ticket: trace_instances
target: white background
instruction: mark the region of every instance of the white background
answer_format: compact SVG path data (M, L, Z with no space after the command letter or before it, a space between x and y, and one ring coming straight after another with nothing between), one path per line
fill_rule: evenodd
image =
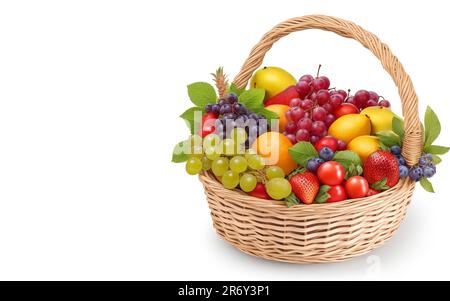
M299 266L266 261L243 254L226 244L214 232L202 187L197 178L185 175L184 166L170 163L173 144L187 137L188 131L178 115L190 106L185 86L193 81L208 81L216 67L224 66L227 73L235 75L251 48L266 31L279 22L291 17L314 13L327 14L349 19L375 33L391 47L413 79L420 101L420 116L429 103L441 117L443 131L438 144L449 145L448 93L449 47L447 30L450 26L446 1L303 1L2 1L0 5L0 280L279 280L448 279L450 264L450 204L448 195L449 157L445 159L433 181L437 194L427 194L418 186L406 219L397 234L382 247L369 254L344 263ZM375 90L391 100L397 113L400 108L395 86L374 56L355 42L326 32L308 31L291 35L277 43L267 56L265 64L283 67L298 77L305 73L314 73L319 63L336 87Z

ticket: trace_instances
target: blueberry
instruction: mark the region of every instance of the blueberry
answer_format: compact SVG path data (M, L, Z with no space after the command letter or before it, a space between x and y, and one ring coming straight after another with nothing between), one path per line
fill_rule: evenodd
M433 158L432 154L426 153L428 154L425 154L423 155L425 159L429 160L427 161L432 161Z
M417 182L418 181L422 178L424 174L423 173L423 169L421 167L415 166L409 170L409 177L413 180Z
M396 155L400 155L401 153L401 148L397 145L395 145L390 148L392 154Z
M428 162L428 160L423 156L421 157L420 157L418 162L419 166L425 166Z
M423 175L427 178L431 178L436 172L435 166L433 165L428 165L424 167L423 168Z
M405 165L400 165L399 168L399 176L403 178L407 177L408 175L409 170L408 167L404 166Z
M316 173L319 166L325 161L320 158L315 157L307 161L306 167L308 171L315 173Z
M403 156L399 155L396 155L397 161L399 166L403 166L406 165L406 161Z
M328 161L332 160L334 156L334 152L329 148L327 147L323 147L319 152L319 157L323 159L324 161Z
M431 163L428 164L429 168L430 166L436 173L436 165L435 164L431 162Z
M423 154L419 159L419 166L423 166L422 167L430 163L432 163L432 160L433 158L431 154Z

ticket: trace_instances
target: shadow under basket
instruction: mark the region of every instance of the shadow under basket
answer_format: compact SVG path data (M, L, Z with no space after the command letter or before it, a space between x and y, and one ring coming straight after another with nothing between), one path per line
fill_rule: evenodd
M200 174L199 179L203 183L215 229L220 236L243 252L266 259L296 263L312 263L342 261L368 252L379 246L392 236L399 227L405 215L413 194L415 183L408 179L401 179L395 187L376 195L360 199L355 199L334 203L304 205L300 204L289 208L281 201L259 199L248 195L239 190L229 190L223 187L210 172ZM333 32L343 37L355 39L372 52L380 61L385 70L390 74L397 87L401 99L405 133L402 148L402 154L409 165L415 165L422 152L422 133L418 112L418 100L410 78L399 61L392 53L387 45L383 43L373 34L351 22L330 16L313 15L289 19L270 30L253 49L233 82L239 88L245 87L253 73L261 64L266 53L276 41L290 33L307 29L319 29Z

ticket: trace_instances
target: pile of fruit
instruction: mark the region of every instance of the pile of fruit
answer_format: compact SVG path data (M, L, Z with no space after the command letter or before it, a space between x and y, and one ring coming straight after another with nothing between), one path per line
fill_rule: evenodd
M284 200L287 205L337 202L374 195L393 187L403 178L418 182L428 191L433 192L432 184L428 179L435 175L437 164L441 162L440 155L447 153L450 148L433 144L440 132L440 123L435 113L428 107L425 115L423 153L417 165L409 167L402 153L402 144L404 135L403 120L390 110L390 102L372 91L360 90L353 95L347 90L332 88L328 77L319 75L320 65L316 76L302 75L298 81L286 71L277 67L266 67L255 72L250 83L250 90L240 89L233 84L229 85L221 67L214 74L216 89L207 83L201 82L188 85L188 93L194 106L185 111L181 116L188 124L191 134L188 139L177 144L172 155L172 162L186 162L186 172L193 175L203 172L211 172L226 189L239 189L248 194L263 199Z

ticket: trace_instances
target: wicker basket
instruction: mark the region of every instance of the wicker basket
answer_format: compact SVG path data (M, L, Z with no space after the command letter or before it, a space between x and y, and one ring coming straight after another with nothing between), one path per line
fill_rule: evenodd
M335 203L300 205L288 208L281 201L270 201L252 197L238 190L227 190L209 173L200 174L200 179L204 186L212 216L214 226L220 236L243 252L266 259L297 263L329 262L344 260L370 251L383 243L395 233L404 217L414 189L414 181L402 180L393 188L374 196ZM405 130L403 145L403 155L410 166L416 164L421 153L422 145L422 132L418 115L418 101L411 81L398 60L391 52L387 45L383 44L376 36L351 22L333 17L318 15L311 15L288 20L278 25L268 32L253 49L233 82L239 87L245 87L252 74L261 64L266 53L278 39L290 33L307 29L320 29L333 32L341 36L357 40L377 57L395 82L402 102Z

